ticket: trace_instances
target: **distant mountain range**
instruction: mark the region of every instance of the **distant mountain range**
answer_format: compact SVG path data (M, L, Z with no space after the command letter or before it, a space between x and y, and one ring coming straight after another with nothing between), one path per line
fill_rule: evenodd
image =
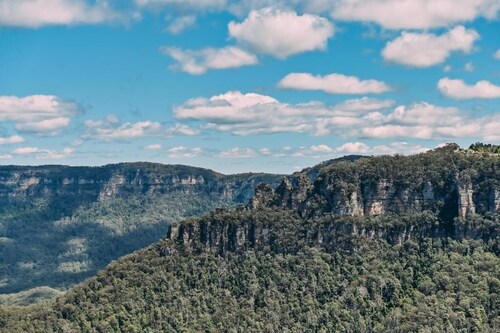
M53 165L33 167L21 166L0 166L0 293L16 293L38 287L66 289L92 275L115 259L159 240L167 234L169 224L190 216L198 216L218 207L230 207L247 202L254 193L255 186L263 182L277 185L283 176L266 174L243 174L226 176L206 169L177 165L165 165L149 163L124 163L99 167L73 167ZM40 295L53 295L45 288L42 294L39 289L32 290ZM0 297L0 303L13 297Z
M463 150L452 144L429 152L411 156L350 157L331 161L286 177L260 175L258 180L268 177L271 184L261 184L254 178L255 195L247 197L246 204L231 208L218 208L201 217L192 217L170 224L162 240L113 262L96 275L49 302L27 307L0 307L0 332L371 332L499 332L500 325L500 155L488 151L471 149ZM149 192L138 188L157 188L138 180L143 178L127 167L130 172L113 173L96 197L100 207L117 195L126 203ZM150 207L143 204L122 205L101 215L79 215L78 221L100 221L86 216L108 216L103 225L117 233L138 223L114 222L127 207ZM188 183L197 187L202 180L182 176L176 184ZM242 193L220 190L218 195L224 198L225 193ZM176 194L187 194L183 186Z

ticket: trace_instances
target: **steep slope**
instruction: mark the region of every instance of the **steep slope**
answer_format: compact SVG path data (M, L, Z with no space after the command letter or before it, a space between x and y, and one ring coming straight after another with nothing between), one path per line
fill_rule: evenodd
M429 152L412 156L383 156L375 158L359 158L351 162L332 163L322 167L317 173L317 177L312 180L307 170L285 178L280 186L275 191L270 187L261 186L262 195L258 194L251 204L255 207L262 205L292 209L305 217L330 213L342 215L364 216L388 213L411 213L429 210L439 214L444 221L452 222L453 218L457 216L464 217L468 214L494 212L500 209L500 158L494 154L479 154L469 150L461 151L457 145L451 144Z
M100 167L82 167L52 166L28 167L8 166L0 167L0 293L11 293L42 286L66 288L93 274L114 259L150 244L162 238L167 232L169 223L191 216L201 215L217 207L228 207L247 202L254 192L254 188L262 182L278 183L282 177L277 175L258 174L224 175L206 169L176 165L166 165L147 163L125 163ZM0 301L11 298L2 297Z
M441 332L497 332L500 327L500 279L500 261L499 254L500 214L470 218L462 223L475 226L481 236L477 238L444 238L424 232L402 235L403 226L431 230L439 218L429 213L410 215L367 217L325 217L306 221L291 211L262 208L257 210L217 211L203 218L184 222L172 231L168 239L114 262L95 277L69 291L50 306L0 309L0 332L141 332L335 332L415 332L419 330Z
M247 206L231 210L218 209L201 218L191 218L171 226L166 239L114 262L96 276L71 290L51 304L24 308L5 308L0 311L0 332L55 332L59 331L110 332L337 332L499 332L500 325L500 212L488 204L489 209L478 208L485 196L479 189L496 189L500 178L500 156L465 152L449 147L413 157L377 157L357 160L347 164L335 163L323 166L314 181L301 185L299 172L285 181L277 191L266 185L258 187L256 195ZM353 178L338 175L339 169L358 173L357 178L376 184L380 179L401 180L398 173L408 169L437 188L430 205L413 205L414 200L402 200L397 209L387 202L379 211L337 211L339 197L334 186L327 191L320 191L328 178L334 185ZM470 209L462 215L459 183L464 175L470 175L471 202L476 209ZM403 187L409 199L422 196L420 184L406 183ZM279 189L291 181L291 199L284 200ZM354 182L350 188L357 191L359 183Z

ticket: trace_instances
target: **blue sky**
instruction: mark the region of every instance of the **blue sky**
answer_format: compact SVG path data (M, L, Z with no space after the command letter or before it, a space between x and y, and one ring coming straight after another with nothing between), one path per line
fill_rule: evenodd
M458 2L451 0L288 0L269 1L263 0L234 1L226 0L138 0L104 1L68 0L0 0L0 164L49 164L98 165L127 161L147 161L202 166L226 173L253 171L288 173L327 159L349 154L411 154L434 148L446 142L456 142L465 147L476 141L500 144L500 4L498 0L474 0Z

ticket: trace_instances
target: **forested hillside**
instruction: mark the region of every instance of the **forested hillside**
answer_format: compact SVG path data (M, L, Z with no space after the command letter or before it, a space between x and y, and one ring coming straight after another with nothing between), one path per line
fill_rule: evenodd
M176 165L166 165L147 163L126 163L99 167L40 166L36 167L0 166L0 294L23 292L16 295L0 295L0 304L26 304L59 294L57 290L51 288L65 289L95 274L97 270L103 268L114 259L155 242L164 237L170 224L186 217L202 215L217 207L228 207L247 202L254 192L254 188L262 182L269 182L276 185L283 177L264 174L244 174L227 176L205 169Z
M500 218L497 191L500 179L500 159L497 155L460 150L452 145L427 153L408 157L389 157L357 158L346 164L340 161L323 165L312 181L308 169L284 179L277 190L262 184L248 205L229 210L218 209L201 218L190 218L170 227L166 239L114 262L96 276L77 286L51 303L20 308L7 306L0 311L0 326L3 332L154 332L165 331L188 332L465 332L498 332L500 328ZM352 198L352 192L361 195L360 204L378 209L337 210L344 197ZM366 197L366 189L384 193ZM379 183L390 184L381 189Z

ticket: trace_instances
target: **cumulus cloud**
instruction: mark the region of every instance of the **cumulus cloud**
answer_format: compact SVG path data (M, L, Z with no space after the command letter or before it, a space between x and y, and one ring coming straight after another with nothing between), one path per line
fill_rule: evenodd
M199 134L200 131L186 124L177 124L167 128L158 122L147 120L136 122L123 122L117 115L111 114L104 119L94 120L89 119L84 122L84 131L82 135L82 139L89 140L93 139L107 141L115 141L135 139L147 137L162 137L169 138L175 136L193 136Z
M2 138L4 137L0 137L0 145L6 145L22 143L25 141L24 138L18 135L13 135L13 136Z
M471 137L482 138L488 141L497 134L493 127L500 125L500 116L494 114L481 117L475 117L457 108L436 106L428 103L421 102L405 106L398 106L394 111L387 115L383 115L378 121L364 126L360 131L360 136L371 138L406 138L429 139L449 139Z
M328 106L319 102L312 102L301 104L292 104L282 103L269 96L253 93L244 94L238 91L231 91L209 98L194 98L173 109L175 116L179 119L192 120L204 122L205 129L229 132L238 135L244 135L265 134L283 132L308 132L316 135L329 134L324 126L336 124L338 126L358 124L360 120L359 111L365 111L361 117L370 115L366 110L373 110L386 107L392 105L392 101L383 101L367 98L352 100L339 104L339 109L335 106ZM356 104L361 109L355 109Z
M433 139L449 139L470 137L483 138L489 141L498 135L494 128L500 125L500 115L475 116L456 107L443 107L424 102L402 105L392 108L394 101L363 98L350 100L331 106L318 102L295 104L283 103L269 96L253 93L244 94L237 91L231 91L209 98L197 98L189 100L174 109L174 113L177 118L201 123L201 128L210 131L228 132L237 135L253 135L285 132L308 133L317 136L334 134L341 137L373 138L377 139L400 138Z
M170 68L172 69L178 70L189 73L189 74L198 75L206 73L209 69L221 69L236 68L245 66L258 64L258 60L256 56L237 47L231 46L220 48L221 49L211 48L207 48L199 50L185 50L174 47L162 47L161 52L169 56L178 62Z
M319 75L314 75L307 73L291 73L284 77L278 84L279 88L284 88L300 90L320 90L330 94L359 94L382 93L392 90L385 82L374 80L362 80L354 76L347 76L340 74L331 74L323 76Z
M500 49L496 51L493 56L495 59L500 60Z
M385 60L394 63L414 67L423 68L432 66L443 63L452 53L459 51L466 53L471 52L475 41L479 39L479 35L474 29L467 29L462 26L458 26L441 35L437 35L429 33L423 33L403 32L401 36L392 41L388 42L381 54Z
M490 19L496 18L500 9L500 3L496 0L469 0L465 1L447 0L337 0L332 3L333 6L332 15L335 19L351 21L373 22L378 24L387 29L425 29L450 26L457 23L472 21L479 17L484 17Z
M106 119L100 120L86 120L84 123L85 127L85 131L82 137L85 139L95 139L107 141L121 140L125 140L157 135L161 134L162 127L160 123L149 121L143 121L132 123L128 122L122 123L115 115L109 115Z
M336 151L340 153L353 154L367 153L370 149L366 144L358 142L349 142L337 147Z
M168 157L173 158L191 158L199 156L203 151L200 147L194 148L189 148L182 146L177 146L179 147L175 147L168 149Z
M365 97L355 99L350 99L335 105L336 113L339 115L352 115L353 112L362 113L369 111L373 111L390 108L394 105L395 101L388 99L384 100Z
M83 110L79 105L74 102L65 100L55 96L47 95L34 95L26 97L6 96L0 96L0 121L15 123L16 130L38 134L56 134L69 125L71 118L80 114Z
M23 155L34 156L38 160L46 160L65 159L74 155L74 148L65 148L61 151L50 150L46 149L41 149L37 147L21 147L12 151L13 154L18 155Z
M313 102L298 104L292 104L282 103L269 96L253 93L244 94L238 91L231 91L209 98L194 98L173 109L175 116L180 119L200 121L204 123L203 128L210 130L229 132L238 135L249 135L285 132L307 132L316 135L330 134L333 127L354 126L373 119L375 111L387 108L393 105L394 101L390 100L382 100L364 97L359 99L348 100L333 106L329 106L319 102Z
M179 119L194 120L204 122L205 129L229 132L238 135L244 135L265 134L283 132L307 132L316 135L329 134L333 127L353 126L362 123L364 117L374 117L370 112L391 106L394 102L390 100L380 100L368 98L349 100L334 106L328 106L319 102L312 102L300 104L292 104L282 103L269 96L253 93L242 94L238 91L231 91L209 98L199 98L191 99L174 109L175 116Z
M265 8L251 11L246 19L240 23L232 21L228 26L230 36L235 39L242 45L249 48L255 52L271 55L283 59L291 55L309 51L326 49L328 39L334 35L334 25L326 19L319 16L308 14L299 15L294 11L289 11L271 8Z
M437 86L439 90L444 96L459 100L474 99L489 99L500 98L500 86L494 84L488 81L482 80L473 85L467 85L463 80L457 79L443 78L438 81Z
M84 0L0 0L0 26L9 26L35 28L48 25L97 24L117 19L120 16L109 6L107 1L100 1L90 4Z
M10 154L0 154L0 160L4 160L11 159L14 157Z
M173 20L174 21L170 22L167 28L167 31L172 34L179 34L181 33L192 26L196 23L196 16L192 15L188 15L186 16L182 16Z
M171 136L192 136L197 135L201 132L200 131L189 126L184 124L176 124L175 126L171 127L166 130L166 135L170 137Z

